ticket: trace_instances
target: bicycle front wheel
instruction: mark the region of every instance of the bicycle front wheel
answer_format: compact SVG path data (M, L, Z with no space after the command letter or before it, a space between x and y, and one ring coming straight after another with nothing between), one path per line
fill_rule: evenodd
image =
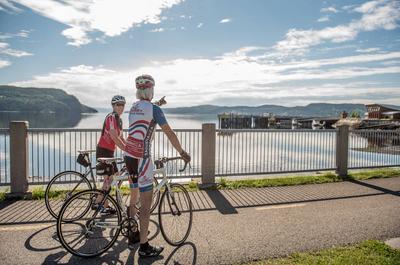
M172 183L168 189L167 187L161 197L158 210L158 214L160 229L164 238L170 245L177 246L183 244L189 235L191 230L193 216L191 200L187 191L181 184Z
M45 201L46 207L51 215L56 219L61 208L65 201L69 199L74 194L80 191L84 190L93 189L88 179L82 174L78 172L74 171L65 171L58 174L51 180L47 186L45 193Z
M72 196L63 206L60 211L57 221L57 234L62 245L67 251L74 255L82 257L94 257L100 255L112 247L118 237L121 230L122 217L120 208L115 200L109 195L104 195L103 191L95 190L86 190L78 193ZM101 215L100 211L107 201L109 206L116 209L116 214ZM105 196L99 205L92 202L99 196ZM87 212L82 216L82 209ZM79 220L74 216L81 216ZM74 221L70 221L72 218Z

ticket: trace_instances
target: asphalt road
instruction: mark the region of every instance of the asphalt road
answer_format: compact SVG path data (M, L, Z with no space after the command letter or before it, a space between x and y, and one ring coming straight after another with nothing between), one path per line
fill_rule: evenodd
M83 259L72 256L63 249L57 241L54 224L46 221L19 221L9 217L13 208L25 209L20 204L2 205L0 209L0 264L238 264L249 261L284 256L290 253L322 249L333 246L351 244L367 239L386 239L400 236L400 177L395 178L373 180L364 182L351 182L272 188L204 192L200 194L192 194L196 210L194 214L193 228L187 242L181 247L171 247L164 241L158 228L155 215L150 225L152 243L164 245L166 248L159 259L138 259L137 251L127 250L127 240L121 236L113 248L100 257L92 259Z

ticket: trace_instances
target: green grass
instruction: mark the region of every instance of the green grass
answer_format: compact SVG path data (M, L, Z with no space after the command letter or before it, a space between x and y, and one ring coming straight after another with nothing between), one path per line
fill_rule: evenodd
M373 170L351 173L346 177L342 178L333 173L326 173L322 175L297 176L295 177L286 177L266 179L256 179L234 180L228 180L224 178L221 178L218 183L218 189L236 189L240 188L261 187L288 186L294 185L315 184L337 182L354 179L355 180L364 180L378 178L386 178L400 176L400 169L394 169L390 168L388 169L383 169Z
M226 180L225 178L221 178L218 184L218 189L234 189L254 187L258 188L263 187L286 186L295 185L314 184L323 183L338 182L343 180L331 172L320 176L307 176L289 177L269 179L257 179L235 180Z
M44 199L45 197L45 190L43 186L37 186L39 187L34 187L32 190L32 199L35 200ZM52 198L56 198L58 196L55 194L50 194L54 197Z
M352 179L361 180L373 179L378 178L386 178L400 176L400 171L399 169L387 168L383 168L385 169L380 169L365 171L354 173L350 173L348 177L348 178Z
M6 192L0 192L0 202L4 201L5 199Z
M391 265L400 264L400 250L396 250L379 241L373 240L368 240L355 245L344 247L336 247L316 252L306 253L297 253L285 258L273 259L249 263L245 265L295 265L299 264L340 265Z

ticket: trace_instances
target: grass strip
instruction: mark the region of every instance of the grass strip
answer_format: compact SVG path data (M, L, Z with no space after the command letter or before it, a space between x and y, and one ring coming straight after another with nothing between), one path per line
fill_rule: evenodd
M217 189L232 189L245 188L264 187L287 186L297 185L314 184L328 183L344 181L349 180L364 180L380 178L386 178L400 176L400 170L391 168L385 168L381 169L350 173L346 178L342 178L337 175L333 173L326 173L322 175L299 176L291 177L256 179L232 180L228 180L222 177L218 183Z
M381 241L371 240L367 240L358 244L344 247L336 247L316 252L304 253L296 253L284 258L272 259L242 264L245 265L296 265L300 264L339 265L389 265L400 264L400 251L392 248Z

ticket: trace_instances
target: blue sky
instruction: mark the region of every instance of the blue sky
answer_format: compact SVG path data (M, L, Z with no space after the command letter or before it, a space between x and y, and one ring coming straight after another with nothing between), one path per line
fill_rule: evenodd
M388 0L359 1L275 0L201 0L119 0L86 1L70 0L0 0L0 83L22 86L49 87L60 88L76 96L85 104L97 107L106 107L113 94L121 94L134 101L133 81L135 76L144 73L152 74L156 80L155 96L160 97L165 95L171 107L205 104L232 105L248 105L279 104L287 106L304 105L315 102L345 103L383 103L400 105L400 2Z

